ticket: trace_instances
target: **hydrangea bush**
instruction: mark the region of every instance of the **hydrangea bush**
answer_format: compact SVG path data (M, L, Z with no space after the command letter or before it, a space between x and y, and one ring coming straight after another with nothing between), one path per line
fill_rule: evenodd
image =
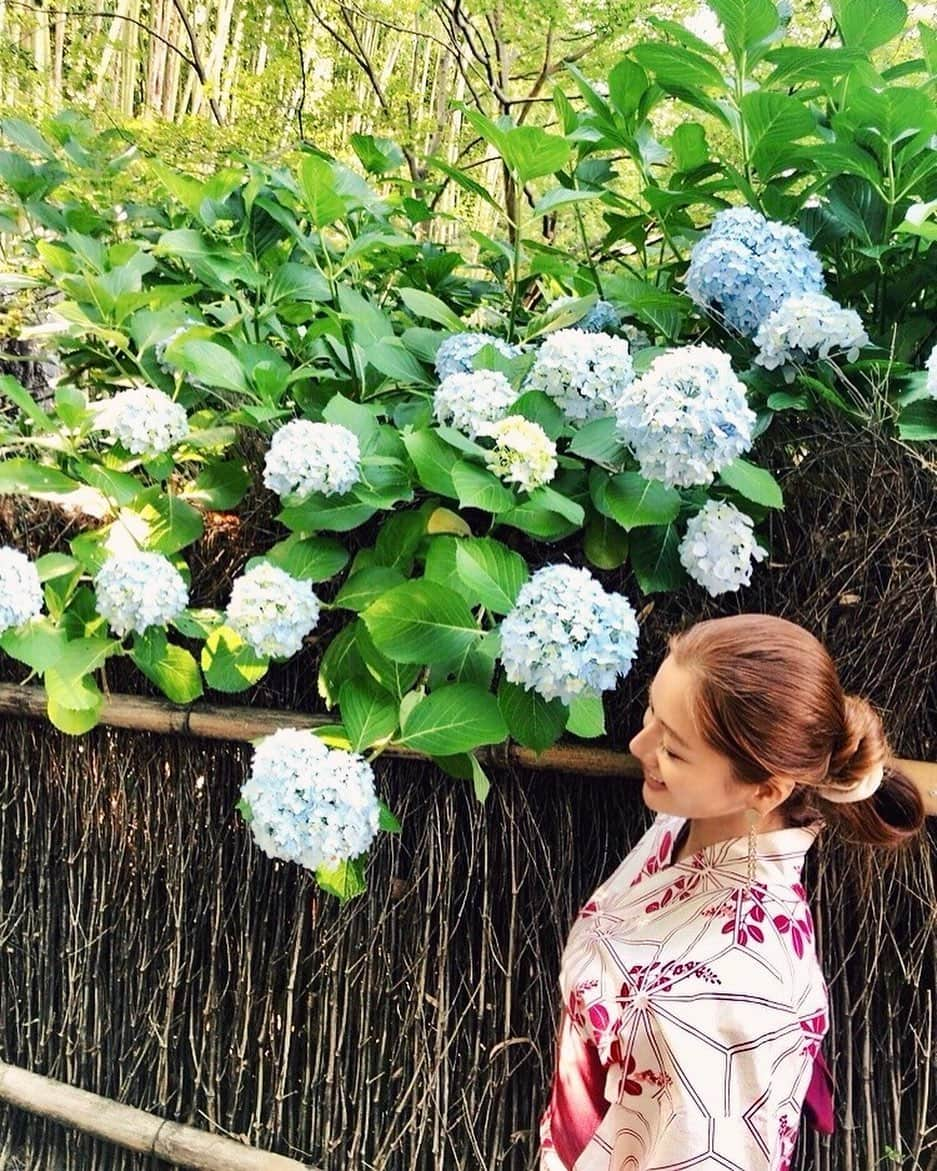
M121 152L112 171L155 192L117 213L76 193L97 182L70 141L70 118L2 122L0 233L44 275L56 309L33 333L60 365L50 401L40 404L15 378L0 376L0 492L34 496L72 513L63 544L29 562L20 550L0 550L0 648L42 679L55 725L77 735L100 720L106 661L124 655L174 704L251 689L278 658L317 655L317 696L333 722L312 740L279 740L256 762L241 805L263 850L316 868L317 881L343 898L363 888L362 860L377 829L394 830L394 818L369 789L371 760L392 745L424 754L485 798L489 786L480 749L509 739L540 752L565 735L586 738L604 733L603 695L628 674L640 649L638 614L662 591L736 592L770 566L764 521L784 500L758 444L782 412L793 429L803 412L843 412L859 427L872 417L907 442L937 440L935 104L930 90L932 39L896 74L882 75L878 53L903 31L894 4L856 11L836 0L839 46L792 46L774 5L718 5L721 38L703 45L667 23L629 47L606 81L594 85L571 63L555 93L556 131L460 108L472 133L501 158L517 198L501 199L455 168L426 171L466 187L498 220L490 232L465 233L466 246L436 244L421 200L404 195L355 138L366 172L307 151L292 169L251 161L201 179ZM226 610L206 606L205 584L186 567L209 529L212 566L235 581ZM255 534L246 571L225 562L224 530Z

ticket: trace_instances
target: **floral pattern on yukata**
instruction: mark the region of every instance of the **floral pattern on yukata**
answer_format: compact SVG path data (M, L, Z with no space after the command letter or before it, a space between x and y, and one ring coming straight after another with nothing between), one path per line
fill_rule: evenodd
M683 819L661 814L620 866L594 893L573 922L562 959L560 981L565 1012L585 1042L595 1046L604 1073L607 1110L572 1171L679 1171L680 1167L732 1171L788 1171L814 1061L828 1027L828 994L815 951L813 925L800 877L805 856L823 824L759 834L755 882L747 889L748 838L717 843L678 863L670 862ZM540 1118L541 1171L568 1171L552 1146L550 1109Z

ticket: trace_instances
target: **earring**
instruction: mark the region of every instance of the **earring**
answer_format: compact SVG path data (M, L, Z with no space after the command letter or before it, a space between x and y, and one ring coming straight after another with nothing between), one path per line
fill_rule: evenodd
M755 827L760 818L758 810L749 808L747 814L749 825L748 862L748 889L752 888L754 880L757 844Z

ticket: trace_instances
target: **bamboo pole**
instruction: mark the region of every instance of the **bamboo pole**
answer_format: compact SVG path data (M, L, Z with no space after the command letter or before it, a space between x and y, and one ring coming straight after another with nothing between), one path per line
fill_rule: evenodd
M106 726L231 741L251 741L285 727L306 729L326 726L336 722L330 714L316 714L247 707L223 707L200 703L183 708L162 699L112 694L104 699L100 722ZM588 744L563 744L537 753L518 744L504 744L479 748L476 752L482 761L496 766L511 763L527 768L597 776L639 777L642 771L639 761L631 754ZM46 694L41 687L0 682L0 714L46 719ZM937 764L895 757L888 764L901 769L919 790L928 816L937 816ZM425 755L401 745L390 745L385 751L387 756L422 759Z
M311 1171L308 1164L242 1144L232 1139L166 1120L152 1114L0 1061L0 1099L17 1107L89 1133L106 1141L180 1165L208 1171Z

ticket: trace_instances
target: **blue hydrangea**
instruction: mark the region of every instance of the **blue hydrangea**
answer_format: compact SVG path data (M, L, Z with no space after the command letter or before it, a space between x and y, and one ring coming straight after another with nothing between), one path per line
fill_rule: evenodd
M43 595L38 572L33 562L22 552L10 546L2 546L0 550L0 634L19 626L42 613Z
M439 346L435 356L435 368L438 379L442 380L454 373L469 373L473 371L473 358L486 345L491 344L506 357L515 357L522 353L522 347L511 344L486 332L463 332L453 334L443 340Z
M756 416L747 403L744 384L735 375L728 355L710 346L701 344L669 350L655 358L646 372L626 389L616 407L617 430L636 455L642 475L674 487L709 483L720 470L751 447Z
M138 551L126 554L116 554L106 560L94 578L97 611L121 639L129 632L143 634L152 626L162 627L179 615L188 605L188 588L181 574L166 556L152 551Z
M621 314L614 304L606 300L600 299L575 323L575 328L587 332L606 332L619 329L621 320ZM563 296L552 302L550 309L555 310L559 309L575 300L573 296Z
M842 353L853 363L858 358L861 348L870 343L857 311L840 306L836 301L822 293L799 293L789 297L761 324L753 340L759 351L755 361L768 369L782 368L787 382L796 377L794 367Z
M798 229L766 218L750 207L729 208L715 216L710 230L693 248L686 278L687 291L693 300L719 318L730 328L746 336L752 336L764 320L791 294L823 291L824 283L821 262L804 235Z
M288 657L300 651L305 637L315 629L320 616L320 603L309 581L297 579L282 569L268 562L260 561L233 582L231 597L226 613L226 622L262 657Z
M240 795L250 808L250 829L259 847L270 857L290 861L307 868L331 867L365 853L379 830L380 804L375 790L372 766L358 753L331 748L312 731L284 728L263 739L255 750L248 779L242 787Z
M622 338L603 333L587 333L579 328L556 330L545 338L523 384L523 391L537 390L549 395L571 422L581 423L604 417L612 412L620 396L634 378L634 369L628 342Z
M617 676L628 673L637 650L638 626L635 612L624 595L606 592L586 568L554 563L539 570L520 589L514 607L500 623L501 659L508 681L536 691L547 700L558 698L568 704L579 695L598 695L616 685Z
M687 531L679 546L679 558L687 572L713 596L738 589L750 583L754 561L761 561L767 554L754 538L752 518L728 502L710 500L687 524Z

